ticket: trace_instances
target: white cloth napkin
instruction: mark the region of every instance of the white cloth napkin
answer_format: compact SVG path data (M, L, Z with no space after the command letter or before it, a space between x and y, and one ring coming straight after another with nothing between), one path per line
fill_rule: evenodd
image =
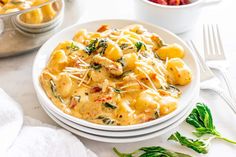
M1 89L0 90L0 156L3 157L96 157L96 155L82 144L79 139L66 130L58 128L57 127L42 123L29 117L24 117L20 106Z

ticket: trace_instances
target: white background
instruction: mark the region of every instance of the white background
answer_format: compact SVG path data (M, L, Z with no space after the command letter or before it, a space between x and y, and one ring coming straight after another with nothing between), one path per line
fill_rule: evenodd
M39 105L33 88L31 75L33 60L37 52L38 51L10 58L0 59L0 88L2 88L11 96L23 106L24 114L48 123L55 124L46 114ZM235 71L236 63L236 0L223 0L219 5L204 8L200 19L193 30L185 34L179 35L185 39L192 39L198 43L199 47L201 47L202 41L201 35L202 25L208 23L219 24L223 40L224 47L227 54L227 57L230 64L229 70L233 81L233 87L236 87L236 69ZM125 18L132 19L136 18L133 9L133 0L84 0L85 4L85 11L79 22L91 21L96 19ZM181 147L172 143L166 142L166 138L170 133L166 134L166 135L147 141L130 144L118 144L120 145L102 143L89 140L79 137L84 143L88 147L98 154L99 157L110 157L114 156L111 148L115 146L124 151L132 151L142 146L158 145L165 146L174 150L183 151L195 156L199 156L192 151ZM236 141L236 118L228 108L224 101L221 100L218 96L211 92L201 92L201 97L205 100L203 101L210 105L214 113L214 118L218 128L228 136L234 138ZM209 154L206 156L215 157L221 156L230 157L236 157L236 147L219 141L214 141L212 145ZM183 124L177 129L183 132L186 128L192 130L185 124ZM176 22L178 22L178 17L176 17Z

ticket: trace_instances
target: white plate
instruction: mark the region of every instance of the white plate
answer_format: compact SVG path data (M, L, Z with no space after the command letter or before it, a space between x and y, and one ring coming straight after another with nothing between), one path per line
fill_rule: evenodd
M83 126L68 120L62 117L51 110L46 106L41 105L47 113L49 113L56 118L62 122L75 129L78 130L91 134L99 136L112 137L125 137L140 136L146 134L152 133L158 131L171 125L180 119L186 114L187 114L189 110L191 110L193 105L195 105L195 101L197 100L193 99L189 104L186 109L179 114L172 118L160 124L155 125L150 127L147 127L143 129L140 129L128 131L111 131L99 130L91 128L85 127ZM196 97L198 97L199 93L199 92L196 91Z
M200 88L199 84L200 80L199 68L194 58L195 58L191 51L183 40L178 37L172 33L162 28L149 24L142 22L130 20L98 20L100 21L95 21L82 24L77 24L63 30L49 39L40 49L35 59L33 67L33 82L36 93L42 105L46 106L61 116L80 125L92 128L104 130L111 130L109 131L118 130L133 130L151 126L154 125L159 124L173 117L183 111L192 99L193 99L194 95L193 91ZM84 28L88 29L90 31L95 31L101 24L108 24L112 28L121 28L133 24L140 24L149 30L148 31L157 33L166 43L175 43L179 44L183 46L186 52L185 61L192 71L193 75L193 81L188 85L180 88L183 92L183 93L180 99L180 106L173 112L165 116L152 121L140 124L133 125L127 126L109 126L101 125L93 123L74 117L63 112L53 104L46 94L41 86L39 81L39 77L43 69L46 65L49 57L54 48L61 42L66 40L70 40L79 29Z
M112 143L128 143L142 141L150 139L164 134L180 125L187 117L191 112L194 105L193 105L191 109L182 117L174 122L173 124L155 132L139 136L131 137L109 137L99 136L87 133L76 129L64 123L55 117L50 113L46 110L45 110L50 117L59 125L69 131L75 134L88 139L97 141L101 142Z

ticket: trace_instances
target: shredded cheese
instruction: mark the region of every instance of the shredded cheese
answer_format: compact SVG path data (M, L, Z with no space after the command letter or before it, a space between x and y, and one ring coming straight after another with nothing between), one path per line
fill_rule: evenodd
M157 91L157 90L153 82L146 72L142 70L142 69L138 67L137 69L144 74L149 81L155 91Z

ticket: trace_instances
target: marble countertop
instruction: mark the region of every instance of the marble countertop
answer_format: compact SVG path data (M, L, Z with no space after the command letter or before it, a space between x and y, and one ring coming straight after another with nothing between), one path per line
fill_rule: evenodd
M2 88L12 97L21 104L25 115L32 117L51 124L55 124L47 115L43 110L40 105L36 97L32 82L32 66L37 50L32 52L18 56L7 58L0 59L0 88ZM236 69L235 71L236 63L235 61L236 57L236 46L235 41L236 29L236 21L233 16L236 15L236 8L235 10L236 1L232 0L225 0L219 4L215 6L209 7L204 8L200 19L195 27L190 32L180 35L183 39L192 39L198 43L200 48L202 40L201 37L202 23L218 23L220 27L224 45L230 67L229 66L229 71L233 80L233 87L236 87ZM97 1L93 0L86 0L85 12L79 21L79 23L92 20L98 19L121 18L126 18L131 19L135 18L133 11L133 0L101 0ZM86 139L80 138L87 146L93 150L100 156L104 157L111 156L111 149L114 145L102 143L98 145L99 142L91 141ZM207 92L201 92L201 96L207 99L212 98L211 103L221 103L227 105L220 98L213 93ZM142 142L133 144L136 146L140 145ZM119 146L125 148L125 144L124 146L118 145ZM142 143L149 143L146 141Z

